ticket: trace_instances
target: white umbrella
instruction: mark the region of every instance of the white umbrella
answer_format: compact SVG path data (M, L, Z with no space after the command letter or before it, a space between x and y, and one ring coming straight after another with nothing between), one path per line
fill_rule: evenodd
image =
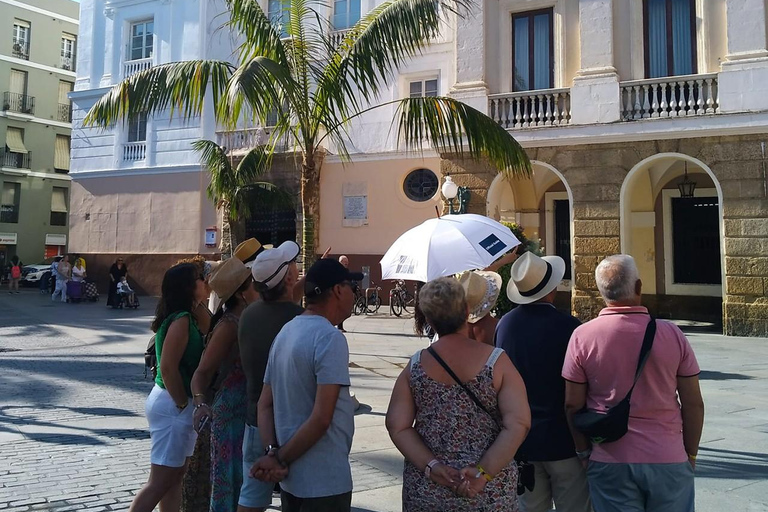
M401 235L388 250L380 262L383 279L402 279L426 282L436 278L450 275L468 270L485 268L520 243L509 228L498 222L484 216L473 214L462 214L445 216L428 220Z

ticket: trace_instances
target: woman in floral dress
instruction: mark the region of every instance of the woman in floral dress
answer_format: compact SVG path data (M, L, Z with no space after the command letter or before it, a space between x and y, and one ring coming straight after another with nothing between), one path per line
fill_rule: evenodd
M503 351L467 338L467 305L463 288L455 278L441 278L426 284L419 294L420 308L440 338L427 350L417 352L396 382L387 415L387 427L394 443L405 457L403 484L403 512L467 511L480 512L517 512L517 472L513 459L530 426L530 412L523 380ZM478 404L436 359L441 358L482 405Z
M238 341L238 326L241 313L247 306L259 299L250 272L237 258L231 258L216 268L211 275L209 285L222 300L223 310L218 311L211 322L212 328L209 341L198 368L192 380L192 391L195 404L194 421L195 428L199 430L210 428L210 479L211 485L210 512L234 512L237 508L240 489L243 480L242 461L242 450L246 413L246 380L240 360ZM210 396L211 386L215 394L211 405L205 402Z

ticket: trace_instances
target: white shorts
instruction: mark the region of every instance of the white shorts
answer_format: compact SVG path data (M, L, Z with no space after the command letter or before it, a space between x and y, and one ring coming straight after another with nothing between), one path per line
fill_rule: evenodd
M260 458L264 453L264 448L262 445L259 433L258 428L251 425L246 424L243 443L243 483L240 492L238 505L245 507L252 508L265 508L271 505L272 498L272 494L275 484L258 480L249 476L250 469L259 457Z
M186 461L193 453L197 435L193 428L193 408L191 401L183 411L179 411L169 393L155 384L146 401L145 409L150 431L151 441L150 459L152 464L170 467L182 467Z

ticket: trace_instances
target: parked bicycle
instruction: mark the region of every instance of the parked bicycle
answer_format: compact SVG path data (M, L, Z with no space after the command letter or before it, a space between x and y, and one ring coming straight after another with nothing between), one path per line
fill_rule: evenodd
M408 290L404 280L398 280L395 285L395 286L390 292L390 313L400 317L404 311L408 313L407 307L415 307L415 295Z
M359 315L363 313L373 314L377 312L381 305L381 299L380 295L381 287L374 285L376 284L372 281L370 287L366 289L364 294L361 293L356 299L354 306L353 312L355 315Z

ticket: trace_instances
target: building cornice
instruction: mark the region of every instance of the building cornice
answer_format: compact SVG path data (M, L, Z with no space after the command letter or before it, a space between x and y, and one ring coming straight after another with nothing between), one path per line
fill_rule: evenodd
M117 177L170 174L203 172L202 165L196 164L194 165L168 166L158 166L147 168L126 168L106 169L82 171L70 171L70 176L75 182L83 179Z
M58 121L27 115L12 113L10 112L0 111L0 118L6 118L21 122L32 122L38 124L48 125L70 130L72 127L71 123L66 123Z
M72 181L72 178L68 174L48 173L5 167L0 167L0 173L8 175L23 177L30 177L46 179L52 179L64 181Z
M53 17L59 20L74 24L79 26L79 19L69 17L65 15L37 7L15 0L0 0L0 2L15 7L23 9L40 14Z
M33 61L24 60L0 54L0 61L5 61L17 66L28 67L59 74L74 79L76 78L76 73L74 72L55 67L37 63ZM2 2L6 0L0 0Z

